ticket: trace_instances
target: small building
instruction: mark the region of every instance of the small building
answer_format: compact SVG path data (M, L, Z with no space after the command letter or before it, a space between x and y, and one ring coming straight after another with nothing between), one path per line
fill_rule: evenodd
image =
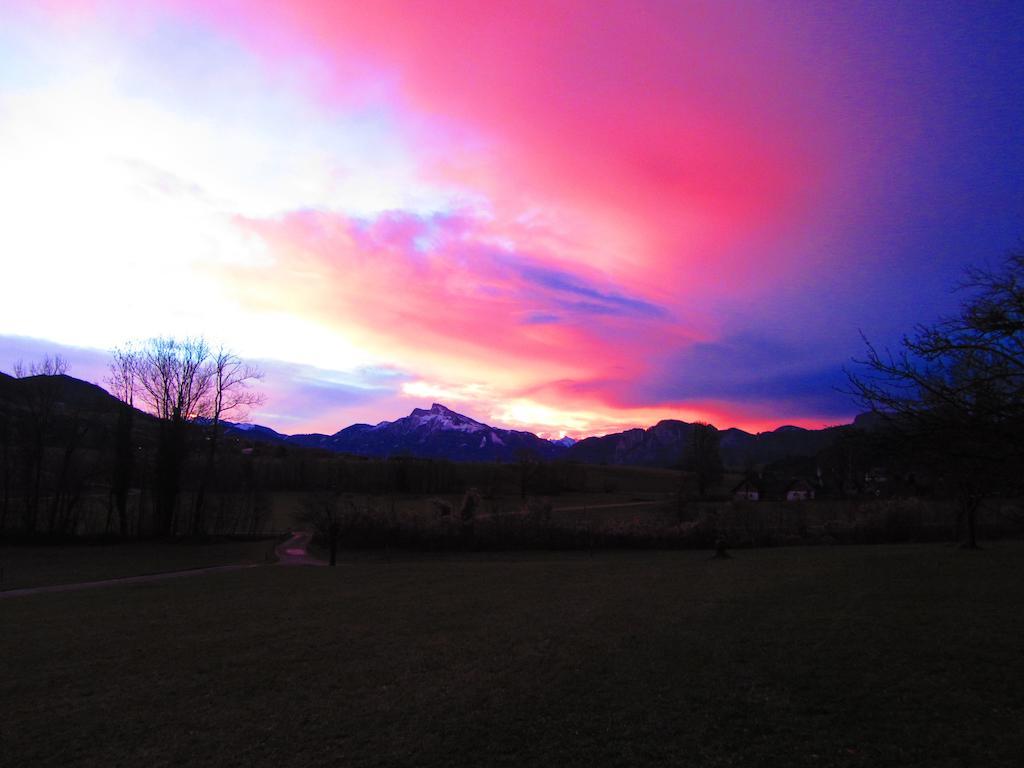
M750 479L744 479L741 483L734 488L732 492L733 498L738 501L758 501L760 498L760 490Z
M785 497L786 501L800 501L813 500L815 497L815 490L813 485L803 478L799 478L792 481L787 487L785 493Z
M875 466L869 469L865 474L864 480L867 485L879 485L888 482L889 478L887 468Z

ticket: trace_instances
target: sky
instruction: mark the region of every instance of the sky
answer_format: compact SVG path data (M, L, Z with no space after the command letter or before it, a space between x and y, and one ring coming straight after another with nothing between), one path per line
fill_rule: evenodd
M72 375L102 383L110 348L135 338L201 335L261 366L266 403L249 418L284 432L333 432L353 422L376 423L437 402L494 425L576 438L679 418L759 431L786 424L814 427L848 422L858 409L841 389L866 336L882 347L958 306L954 285L966 265L993 265L1024 242L1024 3L789 3L533 0L416 2L0 0L0 370L56 352L70 359Z

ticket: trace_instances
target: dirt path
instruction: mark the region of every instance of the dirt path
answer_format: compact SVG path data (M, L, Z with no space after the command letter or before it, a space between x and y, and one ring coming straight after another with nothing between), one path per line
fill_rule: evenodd
M190 569L67 584L20 588L0 591L0 600L15 597L47 593L77 591L89 589L120 586L215 573L241 570L268 566L264 563L248 563L194 568ZM307 550L312 537L311 532L294 532L290 538L274 549L279 561L271 565L292 565L325 566L325 562L310 555Z
M308 547L312 539L312 533L304 531L293 532L290 538L275 548L275 553L278 559L277 564L289 566L296 565L321 566L328 565L325 561L319 559L308 553Z
M251 563L204 567L159 573L122 577L93 581L56 585L21 588L0 591L0 600L20 596L56 592L64 592L125 585L214 573L240 570L265 566L260 563Z
M612 503L596 504L554 508L553 512L582 511L587 511L605 509L656 505L666 503L661 500L653 500L651 501L644 501L617 503Z

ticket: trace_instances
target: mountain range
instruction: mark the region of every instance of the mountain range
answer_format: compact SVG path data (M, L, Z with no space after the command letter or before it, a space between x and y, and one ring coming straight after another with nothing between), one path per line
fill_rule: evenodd
M526 451L541 459L560 459L597 464L655 466L677 465L693 429L693 424L677 420L664 420L647 429L636 429L575 441L570 438L547 440L529 432L496 428L462 415L441 404L434 403L429 410L416 408L408 416L375 424L354 424L331 435L311 434L285 435L259 425L229 424L228 433L259 440L375 457L403 455L464 461L514 461ZM720 432L720 450L726 466L740 468L750 464L761 464L792 456L813 456L832 442L843 427L810 430L794 426L783 426L773 431L754 434L733 427Z
M549 441L529 432L495 428L453 411L443 405L434 403L429 410L416 408L409 415L390 422L384 421L375 425L357 424L347 427L332 435L312 434L293 435L285 439L288 443L368 456L410 455L429 458L445 458L454 460L505 461L513 459L524 451L531 452L540 458L551 459L561 456L568 448L565 444Z

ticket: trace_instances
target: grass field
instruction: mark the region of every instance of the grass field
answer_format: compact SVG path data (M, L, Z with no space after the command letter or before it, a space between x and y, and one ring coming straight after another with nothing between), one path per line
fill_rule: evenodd
M177 543L137 541L109 544L90 544L31 546L0 546L0 590L74 583L227 564L266 562L272 555L276 539L250 541L212 541L208 543L185 542Z
M700 552L446 557L355 562L335 569L266 568L86 592L39 595L0 601L0 702L0 755L8 766L128 765L585 766L656 764L724 766L1019 766L1024 749L1024 544L1004 542L977 553L933 545L748 550L719 562Z

